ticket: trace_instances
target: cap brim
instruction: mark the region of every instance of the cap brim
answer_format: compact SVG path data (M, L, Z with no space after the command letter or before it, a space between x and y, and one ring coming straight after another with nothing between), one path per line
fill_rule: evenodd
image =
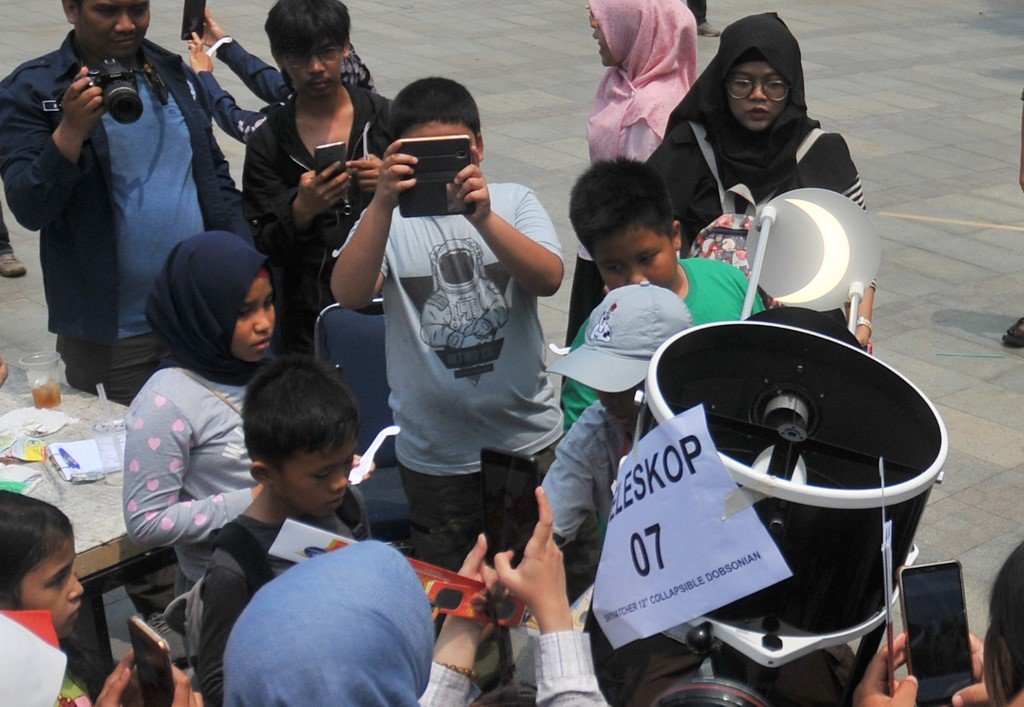
M547 371L568 377L596 390L607 392L621 392L634 387L645 379L649 365L649 361L616 356L583 347L571 352L548 367Z

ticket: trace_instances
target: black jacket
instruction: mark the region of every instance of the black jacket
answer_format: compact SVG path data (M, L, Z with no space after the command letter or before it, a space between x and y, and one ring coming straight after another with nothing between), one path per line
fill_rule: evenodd
M334 301L330 291L330 278L335 258L331 255L347 238L352 227L373 196L352 186L347 194L348 208L344 204L316 217L309 230L298 231L292 218L292 205L301 175L313 168L313 157L304 146L298 133L295 118L295 96L271 111L269 118L251 137L247 144L243 177L243 193L246 216L252 224L257 248L268 254L272 266L277 269L280 307L278 315L282 353L312 353L315 320L320 310ZM391 141L387 123L388 100L360 88L347 86L354 110L352 129L347 143L348 159L359 159L363 153L363 127L369 123L368 152L380 157Z

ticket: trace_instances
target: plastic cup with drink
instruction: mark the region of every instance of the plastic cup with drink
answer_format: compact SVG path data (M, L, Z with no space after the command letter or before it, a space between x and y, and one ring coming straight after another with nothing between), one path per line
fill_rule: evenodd
M61 357L59 353L53 352L38 352L22 356L19 361L20 366L26 371L29 387L33 396L33 400L35 408L57 408L61 402L60 367Z

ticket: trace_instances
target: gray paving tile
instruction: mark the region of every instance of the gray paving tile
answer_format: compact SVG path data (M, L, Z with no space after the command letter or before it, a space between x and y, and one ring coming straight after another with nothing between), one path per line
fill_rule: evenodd
M912 356L893 351L886 351L882 345L876 354L880 360L890 365L910 380L934 401L954 392L962 390L976 384L976 379L964 373L949 370Z
M1019 429L1024 429L1024 393L1001 385L984 382L940 397L935 401L947 406L995 422ZM1006 375L999 378L1005 381Z

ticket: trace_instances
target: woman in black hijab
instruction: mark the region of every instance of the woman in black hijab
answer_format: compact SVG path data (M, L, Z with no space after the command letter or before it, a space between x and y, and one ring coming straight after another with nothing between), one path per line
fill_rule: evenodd
M683 256L700 254L690 249L699 232L724 213L753 214L756 207L778 194L801 187L818 187L842 193L864 208L864 199L860 179L844 139L839 134L820 131L818 122L808 117L799 43L775 12L744 17L723 30L718 52L671 116L665 141L647 161L668 183L674 214L683 227ZM866 292L856 337L865 345L871 335L870 320L874 287Z

